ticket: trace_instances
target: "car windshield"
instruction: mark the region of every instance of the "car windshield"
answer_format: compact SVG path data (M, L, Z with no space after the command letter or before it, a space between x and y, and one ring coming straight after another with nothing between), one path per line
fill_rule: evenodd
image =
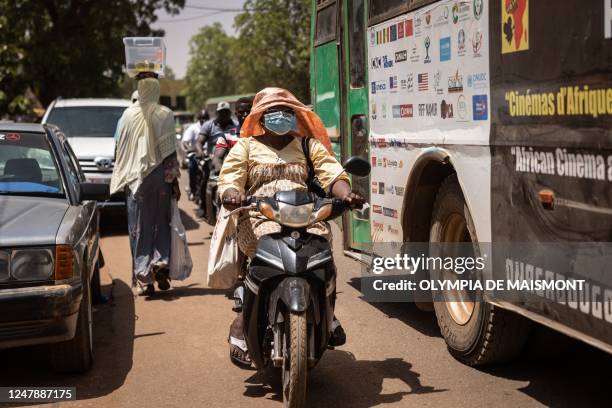
M38 134L7 132L0 132L0 195L23 195L57 197L65 197L57 164L45 134Z
M57 126L69 137L111 137L114 135L118 121L126 108L119 106L115 107L103 106L90 106L86 107L73 107L53 108L50 113L47 122Z

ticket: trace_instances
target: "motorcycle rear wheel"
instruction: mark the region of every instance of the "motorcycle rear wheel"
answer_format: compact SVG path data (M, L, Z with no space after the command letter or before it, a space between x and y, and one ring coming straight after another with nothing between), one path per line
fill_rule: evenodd
M289 312L284 326L283 363L282 377L283 383L283 400L285 408L306 408L307 371L307 328L306 313Z

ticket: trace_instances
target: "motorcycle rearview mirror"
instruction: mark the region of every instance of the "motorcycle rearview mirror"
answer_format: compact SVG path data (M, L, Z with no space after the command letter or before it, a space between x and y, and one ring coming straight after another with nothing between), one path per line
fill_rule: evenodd
M370 174L371 168L370 163L366 160L358 156L353 156L348 158L344 164L343 167L347 173L360 177L364 177Z

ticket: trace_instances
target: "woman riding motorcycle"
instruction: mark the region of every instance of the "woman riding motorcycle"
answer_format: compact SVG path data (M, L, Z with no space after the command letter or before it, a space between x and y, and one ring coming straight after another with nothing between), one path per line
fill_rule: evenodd
M314 174L325 191L349 204L357 205L365 203L363 197L351 191L348 177L333 155L327 131L319 117L287 90L280 88L265 88L255 96L252 110L242 126L240 139L227 156L220 173L218 188L225 207L231 209L247 204L247 196L262 196L269 197L280 191L296 190L307 191L310 184L308 179L309 165L304 151L308 151ZM264 235L280 231L280 225L261 216L255 211L242 214L238 221L237 230L238 245L241 252L250 258L254 256L258 239ZM240 312L230 327L230 359L238 366L247 366L251 364L243 334L243 316ZM331 232L328 223L320 222L309 227L308 231L331 240ZM338 321L334 321L334 337L338 346L344 343L344 333ZM307 138L307 147L302 144L302 138Z

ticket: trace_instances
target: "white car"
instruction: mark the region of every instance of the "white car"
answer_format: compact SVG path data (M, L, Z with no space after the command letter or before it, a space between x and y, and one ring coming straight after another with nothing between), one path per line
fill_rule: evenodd
M88 182L110 184L114 164L115 152L115 143L114 136L116 129L117 123L124 110L131 105L131 101L126 99L63 99L59 98L50 104L41 122L58 126L68 139ZM125 207L125 198L119 195L104 203L100 203L100 207L110 209L114 208L121 209Z

